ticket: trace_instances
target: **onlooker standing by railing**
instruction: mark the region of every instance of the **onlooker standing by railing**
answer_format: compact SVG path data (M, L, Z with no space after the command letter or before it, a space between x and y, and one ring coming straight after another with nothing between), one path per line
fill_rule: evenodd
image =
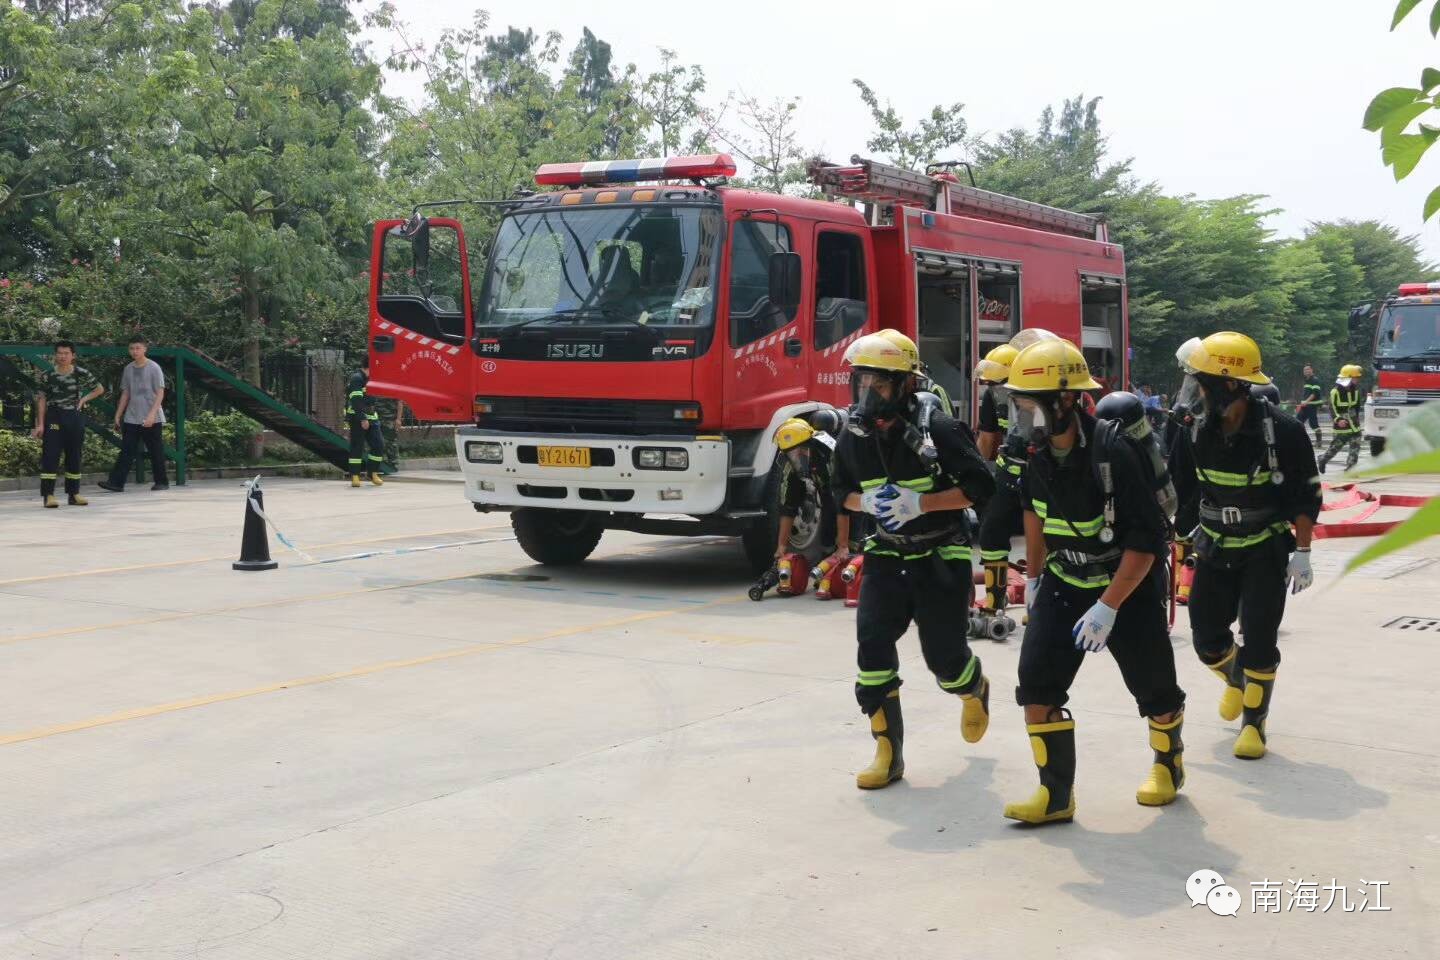
M140 443L144 442L155 478L151 490L165 490L169 487L163 440L163 426L165 419L162 407L164 396L164 376L159 364L147 358L147 342L143 336L135 335L129 339L129 353L133 361L126 365L122 374L121 395L116 407L115 427L122 432L121 450L107 480L97 484L103 489L113 492L123 492L126 478Z
M75 364L75 349L71 341L58 341L55 346L53 369L39 376L36 396L36 423L33 435L42 441L41 492L44 508L57 508L59 504L54 495L57 473L63 455L65 470L65 488L71 506L86 506L89 502L79 495L85 421L82 413L85 405L103 394L105 390L88 371Z

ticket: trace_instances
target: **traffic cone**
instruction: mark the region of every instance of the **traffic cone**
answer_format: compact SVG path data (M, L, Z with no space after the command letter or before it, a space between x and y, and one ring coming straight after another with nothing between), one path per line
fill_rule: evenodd
M248 485L243 529L241 558L232 564L232 570L254 571L275 569L279 564L270 557L267 533L263 516L263 495L257 478Z

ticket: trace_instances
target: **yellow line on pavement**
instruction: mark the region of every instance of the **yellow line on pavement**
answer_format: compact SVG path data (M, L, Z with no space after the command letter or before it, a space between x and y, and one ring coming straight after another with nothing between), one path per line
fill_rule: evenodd
M231 559L231 554L222 556L202 557L124 566L110 567L18 578L0 581L0 587L71 578L166 568ZM416 533L400 534L384 537L330 542L309 546L309 550L315 550L442 535L508 529L508 524L480 527L468 527Z
M197 697L123 711L98 717L0 736L0 747L145 718L302 687L310 686L493 652L512 646L518 646L687 613L723 604L738 602L742 597L731 597L669 610L652 611L482 646L471 646L408 659L387 661L333 673L311 676L233 691Z

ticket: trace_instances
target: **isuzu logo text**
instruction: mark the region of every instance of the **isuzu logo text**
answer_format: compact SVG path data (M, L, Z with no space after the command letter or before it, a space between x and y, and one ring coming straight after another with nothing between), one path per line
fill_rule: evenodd
M600 343L554 343L546 345L546 359L603 359L605 345Z

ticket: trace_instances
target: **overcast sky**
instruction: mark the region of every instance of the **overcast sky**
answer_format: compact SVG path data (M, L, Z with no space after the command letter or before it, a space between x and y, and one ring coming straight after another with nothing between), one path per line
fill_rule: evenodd
M616 61L652 69L662 45L706 69L712 100L740 88L761 98L799 95L801 144L836 160L862 152L871 123L849 80L863 77L912 122L936 103L963 102L972 135L1034 124L1042 108L1078 93L1102 97L1101 118L1114 157L1134 157L1134 172L1169 191L1211 198L1257 192L1285 211L1270 222L1281 235L1297 235L1312 220L1380 218L1421 237L1430 258L1440 260L1440 226L1420 222L1422 200L1440 180L1440 149L1400 185L1380 162L1377 136L1359 128L1364 107L1383 87L1416 85L1422 66L1440 64L1440 43L1429 36L1425 5L1392 35L1387 30L1396 0L1207 0L1201 4L1164 0L950 0L945 4L728 0L708 9L704 2L627 4L494 0L471 6L438 0L396 0L401 17L428 37L468 21L472 9L487 9L495 31L510 25L562 32L568 53L585 25L613 46ZM416 93L414 76L391 80L392 93ZM377 55L388 49L390 38L372 32Z

